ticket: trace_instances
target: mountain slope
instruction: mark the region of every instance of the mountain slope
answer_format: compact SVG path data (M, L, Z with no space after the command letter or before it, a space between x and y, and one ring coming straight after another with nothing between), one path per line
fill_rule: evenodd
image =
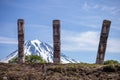
M25 43L24 50L24 54L27 55L36 55L40 56L45 60L47 61L45 62L51 62L52 64L53 60L53 48L49 45L46 43L42 42L38 40L31 40L33 41L28 41ZM76 60L70 58L63 54L61 54L61 63L77 63L77 61L74 61ZM18 50L17 50L15 51L9 55L5 58L1 60L0 61L1 62L9 63L7 62L13 58L18 56Z

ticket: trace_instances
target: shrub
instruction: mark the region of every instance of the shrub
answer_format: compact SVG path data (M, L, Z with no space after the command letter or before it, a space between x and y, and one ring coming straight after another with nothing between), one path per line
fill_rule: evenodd
M111 64L109 65L107 65L103 67L103 71L106 72L115 72L116 70L116 66Z
M46 63L46 62L42 57L35 55L27 55L29 56L25 56L25 62L28 63ZM9 63L17 63L18 61L18 57L16 57L10 60L9 59Z
M42 57L35 55L30 55L25 57L25 62L30 63L45 63L47 61L43 60L43 58Z
M119 62L115 60L108 60L104 62L104 65L113 64L119 64Z
M9 63L17 63L18 62L18 58L16 57L14 58L10 60L9 59Z

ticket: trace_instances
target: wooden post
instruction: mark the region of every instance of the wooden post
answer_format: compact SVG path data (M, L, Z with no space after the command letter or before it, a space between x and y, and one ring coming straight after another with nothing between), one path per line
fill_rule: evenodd
M54 45L53 43L54 50L54 54L53 59L54 63L60 63L60 58L61 52L61 48L60 35L60 20L53 20L53 41Z
M24 63L24 20L22 19L18 19L18 24L17 22L18 28L18 63Z
M105 53L107 44L107 41L109 33L111 21L107 20L104 20L102 26L101 35L100 36L100 40L98 48L97 56L96 60L96 64L103 64L104 62Z

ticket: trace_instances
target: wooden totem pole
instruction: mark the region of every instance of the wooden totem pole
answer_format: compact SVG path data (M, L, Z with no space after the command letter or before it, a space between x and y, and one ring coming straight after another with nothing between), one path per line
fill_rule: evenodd
M107 20L104 20L102 26L101 35L100 36L100 40L98 48L97 56L96 60L96 64L103 64L104 62L105 53L107 44L107 41L109 33L111 21Z
M18 63L24 63L24 20L22 19L18 19L18 24L17 22L18 28Z
M60 63L60 58L61 52L61 48L60 35L60 20L53 20L53 41L54 45L53 43L54 53L53 51L54 54L53 59L54 63Z

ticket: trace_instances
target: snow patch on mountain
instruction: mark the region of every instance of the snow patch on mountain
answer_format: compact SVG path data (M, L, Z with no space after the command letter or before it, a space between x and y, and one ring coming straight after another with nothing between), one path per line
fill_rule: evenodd
M24 54L27 55L37 55L42 57L45 61L49 63L49 62L52 63L53 63L53 48L48 44L40 41L36 39L37 40L31 40L30 42L30 40L25 43L24 50ZM79 62L75 60L70 58L65 55L61 53L61 63L77 63ZM9 61L10 60L18 56L18 50L14 51L14 52L10 54L6 57L4 59L0 60L0 62L3 62L8 63Z

